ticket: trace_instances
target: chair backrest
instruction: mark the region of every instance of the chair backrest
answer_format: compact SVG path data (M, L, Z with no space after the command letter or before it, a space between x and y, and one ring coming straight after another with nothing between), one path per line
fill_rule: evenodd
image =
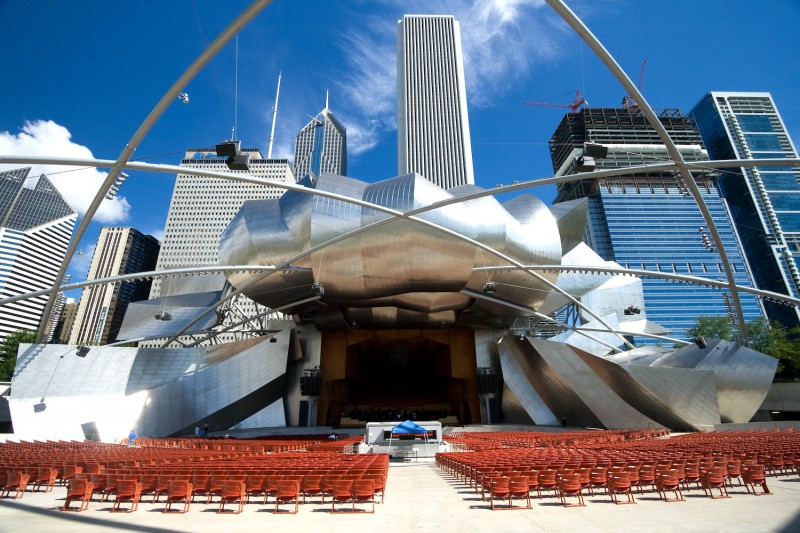
M576 490L581 488L581 477L579 473L574 473L563 476L560 480L560 485L563 490Z
M319 475L307 475L303 477L302 488L305 490L320 490L321 488L323 476Z
M299 483L294 480L279 480L277 487L277 495L293 495L299 493Z
M222 483L222 494L243 494L245 485L243 481L237 480L224 480Z
M191 489L192 485L188 480L184 480L170 480L168 484L168 494L170 498L191 497Z
M132 480L122 480L117 483L117 496L131 496L135 494L137 486L137 482Z
M82 494L85 492L88 480L84 478L73 478L69 480L68 489L68 495Z
M370 497L374 494L375 490L375 486L373 480L358 480L353 483L352 492L355 497Z
M342 495L349 495L352 491L353 480L345 479L337 479L333 481L333 496Z
M656 479L656 484L663 490L665 489L670 490L678 487L679 483L678 477L672 474L666 473L661 473Z

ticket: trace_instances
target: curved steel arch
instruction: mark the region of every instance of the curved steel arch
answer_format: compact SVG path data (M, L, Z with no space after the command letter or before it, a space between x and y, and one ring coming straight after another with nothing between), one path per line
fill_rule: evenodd
M139 127L118 158L113 163L108 174L86 212L68 248L43 312L37 337L37 344L42 342L50 315L58 293L58 285L64 277L68 266L89 224L104 198L135 150L160 117L175 100L178 95L205 65L212 58L221 50L224 45L256 16L272 0L254 0L197 58L175 82L157 104Z
M596 177L627 174L643 170L658 171L677 169L681 174L702 213L722 259L728 280L726 286L731 292L739 324L744 324L738 293L730 264L713 220L710 215L684 160L643 96L597 39L561 0L548 0L549 4L570 24L593 49L639 104L653 127L659 134L673 159L673 163L659 163L624 169L592 172L583 175L577 174L567 177L549 178L494 188L449 200L404 213L394 212L366 202L366 206L392 215L386 222L402 218L425 224L413 215L443 206L489 195L565 181L573 181L587 176ZM162 98L138 129L117 160L106 160L106 164L96 166L109 166L111 170L86 213L67 252L56 279L62 279L68 265L91 219L122 168L153 170L152 166L128 161L137 146L181 90L236 32L246 25L258 12L269 4L271 0L256 0L236 19L219 36L189 67ZM534 269L511 261L495 250L434 224L430 227L448 232L453 236L467 241L527 272L568 298L599 320L595 315L554 284L539 276ZM61 290L57 283L49 291L49 299L44 311L39 333L40 339L57 294ZM719 168L725 166L718 161L694 163L690 166L701 168ZM246 181L292 189L289 184L272 182L258 179L240 179ZM187 168L177 167L180 173L215 176L213 172L204 171L192 172ZM7 162L30 161L38 158L0 157ZM169 166L157 165L161 171L174 172ZM768 160L758 160L758 166L768 166ZM785 165L794 161L783 159L776 163ZM55 158L40 158L40 160L57 163ZM236 179L230 175L216 175L223 179ZM747 166L738 161L726 166ZM339 198L352 203L360 204L352 198ZM332 240L321 245L318 249L333 244ZM367 226L358 231L367 231L371 226ZM753 160L747 160L750 166L754 166ZM99 161L73 159L72 161ZM318 195L322 191L312 191ZM289 262L282 267L290 267Z

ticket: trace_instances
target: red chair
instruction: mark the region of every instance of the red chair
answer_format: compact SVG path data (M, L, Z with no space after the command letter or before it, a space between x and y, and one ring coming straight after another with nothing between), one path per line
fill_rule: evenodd
M118 482L116 489L116 498L112 506L112 512L132 512L138 509L138 504L141 496L142 484L134 480L126 479ZM131 507L126 510L120 508L120 504L125 501L131 501Z
M44 486L45 488L45 492L51 492L56 482L58 471L57 469L45 466L38 466L35 478L31 483L33 484L33 490L35 491Z
M268 499L270 495L276 495L279 482L283 479L282 476L274 475L268 475L265 479L264 486L264 504L268 503Z
M599 488L605 488L608 494L610 495L608 487L608 478L607 471L604 467L590 471L590 495L594 496L594 489Z
M341 479L334 481L331 497L332 505L331 513L340 512L353 512L351 511L341 511L336 509L336 504L346 502L352 504L353 497L352 494L352 489L353 481Z
M323 475L306 475L303 479L300 490L303 496L303 502L305 505L307 496L314 496L318 495L324 498L322 486Z
M62 483L67 484L69 480L73 478L78 474L82 473L83 468L73 463L65 463L62 469L62 473L60 479Z
M226 503L237 502L237 500L239 504L236 511L228 511L234 514L238 514L242 512L244 504L246 500L245 483L239 480L226 480L222 482L222 487L220 495L220 505L217 514L226 512L224 507Z
M612 501L616 504L635 504L636 502L632 490L629 474L626 472L619 472L609 477L608 482L608 491L611 496ZM616 496L620 494L624 494L628 497L626 502L621 502Z
M370 511L362 510L364 512L371 513L375 513L375 486L374 481L361 479L363 480L358 480L353 483L352 491L353 511L357 512L356 505L358 503L371 503L372 507Z
M245 489L246 495L246 502L249 502L250 496L266 496L265 486L266 480L266 476L257 474L252 474L247 476Z
M698 489L702 487L701 478L701 473L700 468L698 464L687 464L684 470L684 474L683 485L685 490L689 491L689 484L692 483L696 484Z
M666 471L658 474L655 480L656 489L661 499L666 502L685 501L680 490L680 480L677 476ZM672 492L675 494L675 498L671 499L667 497L667 492Z
M92 482L85 478L73 478L68 481L67 494L64 505L59 509L63 511L72 511L79 512L87 509L93 493L93 486ZM77 500L81 502L78 508L69 507L73 500Z
M159 498L162 493L167 493L169 489L169 484L172 480L173 474L169 473L157 474L155 485L153 491L153 503L157 502Z
M573 507L586 506L582 495L582 488L581 477L579 473L564 475L560 478L558 486L560 499L564 507ZM566 496L576 496L578 503L576 504L567 504Z
M642 494L644 485L650 486L654 489L656 489L656 480L655 467L651 466L642 466L639 470L639 490Z
M210 497L209 492L210 480L210 476L207 474L194 474L191 479L192 487L192 501L196 495L205 495L208 503Z
M14 499L21 498L27 488L30 477L30 475L20 470L9 471L6 477L6 481L2 489L2 497L8 497L11 490L15 490Z
M762 465L754 464L742 468L742 478L748 493L750 493L750 488L752 487L754 495L761 496L761 495L772 494L767 487L765 471L765 467ZM759 485L763 488L763 493L759 494L756 492L755 485Z
M709 496L713 499L720 498L727 498L731 497L727 494L726 479L727 470L722 467L715 467L701 473L701 485L705 494ZM721 492L719 497L714 497L713 489L717 489Z
M558 471L549 469L547 470L543 470L539 472L538 485L537 490L540 499L541 497L541 492L544 490L552 490L557 496L558 492L558 484L557 477Z
M737 460L727 462L727 468L726 479L730 487L733 487L732 480L734 479L738 479L740 487L742 484L742 477L741 462Z
M509 504L513 506L513 499L518 498L525 501L525 505L518 508L526 508L530 509L532 507L530 497L530 486L528 477L524 476L514 476L510 478Z
M508 509L511 508L510 483L510 478L502 476L496 476L491 479L489 491L490 508L495 511L495 507L494 503L497 498L503 500L508 499Z
M378 473L372 474L368 473L363 476L363 480L369 480L373 481L375 494L380 494L381 499L379 503L384 503L385 491L385 485L386 477L384 474Z
M275 513L279 513L279 506L281 502L289 502L293 501L295 505L294 511L288 511L289 514L295 514L298 512L300 495L299 483L295 480L280 480L277 485L277 489L275 493Z
M173 512L186 513L189 509L192 497L192 492L193 488L191 483L186 480L173 480L168 483L166 506L162 512L164 513ZM182 511L172 511L171 505L177 502L184 502L184 507Z

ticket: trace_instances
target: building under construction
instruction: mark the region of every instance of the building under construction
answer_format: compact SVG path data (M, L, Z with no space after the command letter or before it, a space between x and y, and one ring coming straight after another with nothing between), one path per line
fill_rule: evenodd
M724 278L720 257L710 240L702 214L679 174L672 170L665 172L646 172L617 176L585 179L558 184L557 203L587 197L589 212L585 240L600 256L628 268L715 278ZM667 148L642 113L637 108L584 108L577 112L566 114L549 142L554 171L557 176L642 165L670 160ZM685 333L701 315L728 315L731 310L729 293L704 287L684 287L661 279L643 279L643 285L647 318L669 328L673 337L686 338ZM731 262L737 284L753 286L749 268L743 256L726 204L719 195L717 185L718 171L709 169L692 169L692 175L713 217ZM687 163L708 160L708 155L694 119L674 108L659 112L658 117ZM750 295L742 295L742 305L746 320L764 317L760 302Z

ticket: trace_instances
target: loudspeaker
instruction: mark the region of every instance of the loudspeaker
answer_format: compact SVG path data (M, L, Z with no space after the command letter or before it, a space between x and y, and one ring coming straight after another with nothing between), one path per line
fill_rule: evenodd
M705 339L701 336L694 338L693 341L700 349L705 349L707 346Z

